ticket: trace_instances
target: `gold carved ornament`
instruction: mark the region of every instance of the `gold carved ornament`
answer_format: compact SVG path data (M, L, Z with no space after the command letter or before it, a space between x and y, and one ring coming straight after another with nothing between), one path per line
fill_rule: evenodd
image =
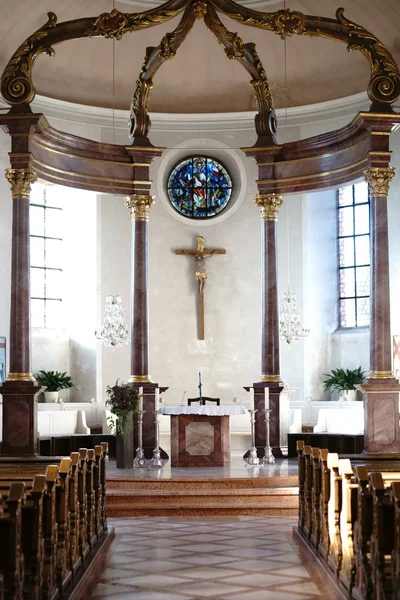
M5 176L10 184L13 199L17 199L22 198L29 200L30 194L31 184L35 182L37 179L36 173L30 168L16 169L8 168L10 169L6 169Z
M1 93L6 102L12 105L17 104L29 104L34 99L36 92L32 80L32 69L37 58L44 53L54 57L55 52L52 46L63 41L87 37L101 36L107 38L114 38L119 40L125 33L143 29L161 24L175 17L185 8L190 0L171 0L159 7L140 13L122 13L115 9L108 13L103 13L96 17L78 19L57 24L57 16L52 12L48 12L48 21L31 35L27 39L16 51L8 63L1 78Z
M193 7L190 4L186 9L180 22L174 31L166 34L157 47L150 47L146 48L144 60L138 78L137 78L135 91L131 101L129 125L129 135L132 140L138 137L147 137L150 130L151 122L148 113L148 108L150 93L153 86L153 77L163 63L167 60L171 60L175 56L178 49L195 23L196 17Z
M258 136L275 136L277 128L277 124L272 93L268 82L266 73L258 54L254 43L244 43L237 33L230 32L221 21L214 7L209 6L205 19L205 23L210 30L216 37L218 41L224 48L227 57L238 61L245 68L252 78L250 82L255 94L259 110L255 118L255 126Z
M395 175L395 169L392 167L370 167L363 172L364 178L366 182L370 185L371 193L372 197L387 197L389 192L389 184L393 179Z
M266 221L278 221L278 214L279 210L283 204L283 196L275 193L271 194L260 194L256 195L254 202L260 209L261 213L261 218Z
M154 204L154 196L141 194L135 194L135 195L127 197L125 202L126 206L130 209L131 213L132 221L149 221L149 214L151 206Z
M340 8L336 11L336 19L306 15L298 11L291 11L290 9L280 10L274 13L259 12L239 5L232 0L210 0L211 4L218 10L227 16L245 25L267 30L275 33L283 39L287 36L294 35L304 35L322 37L336 41L341 41L348 44L348 51L359 50L369 61L371 68L371 77L368 88L368 94L372 102L380 105L381 110L394 103L400 96L400 72L395 60L391 54L379 39L363 27L351 21L344 17L344 9Z

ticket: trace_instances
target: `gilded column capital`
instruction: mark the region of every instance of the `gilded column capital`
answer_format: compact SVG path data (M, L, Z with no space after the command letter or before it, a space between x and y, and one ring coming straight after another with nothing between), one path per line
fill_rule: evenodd
M131 213L132 221L149 221L149 214L151 206L154 204L154 196L142 194L136 194L127 197L125 202L126 206L130 209Z
M30 195L30 188L31 184L37 180L37 176L35 172L30 168L23 168L19 169L7 168L5 174L6 178L10 184L13 199L22 198L29 199Z
M365 181L371 186L371 195L375 197L387 197L389 190L389 184L393 179L395 175L395 169L392 167L368 167L363 173Z
M268 221L277 221L279 208L283 205L283 196L275 193L269 194L257 194L255 198L254 202L260 209L262 219Z

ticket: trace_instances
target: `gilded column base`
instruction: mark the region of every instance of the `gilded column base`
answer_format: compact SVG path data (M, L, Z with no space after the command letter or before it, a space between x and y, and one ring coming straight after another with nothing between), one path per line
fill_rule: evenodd
M395 374L391 371L371 371L368 376L368 379L395 379Z
M32 373L9 373L6 378L6 381L30 381L34 382L36 381L34 378Z
M283 381L280 375L279 374L275 375L276 374L271 375L267 375L263 374L260 379L259 381L263 383L283 383Z
M146 383L150 382L151 384L152 380L151 377L148 375L131 375L128 380L128 383Z

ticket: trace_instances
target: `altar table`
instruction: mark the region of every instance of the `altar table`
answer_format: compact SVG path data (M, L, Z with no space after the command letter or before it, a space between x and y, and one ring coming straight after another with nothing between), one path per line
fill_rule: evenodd
M160 414L171 415L171 467L178 467L193 466L197 467L216 466L226 466L230 464L230 435L229 416L234 415L241 415L247 412L243 405L221 406L205 405L201 406L166 406L160 407Z

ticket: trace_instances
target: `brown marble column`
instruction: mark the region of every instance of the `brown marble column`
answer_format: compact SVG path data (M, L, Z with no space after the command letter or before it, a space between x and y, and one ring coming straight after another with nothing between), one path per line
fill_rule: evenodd
M148 278L148 226L150 209L154 202L154 197L146 194L135 194L127 198L126 205L131 210L132 224L132 255L131 298L131 374L128 380L128 385L132 385L137 388L143 387L143 408L146 412L143 417L143 446L146 458L151 458L155 444L155 416L154 412L155 400L155 390L159 384L152 382L149 372L149 301ZM138 441L137 415L134 414L134 451L137 447ZM162 451L162 458L168 458L167 454Z
M149 374L149 354L148 283L148 225L150 208L154 202L153 196L141 194L136 194L127 198L126 205L131 210L132 222L132 267L131 290L131 373L128 382L133 383L142 383L151 381Z
M37 179L35 174L31 168L6 169L6 177L10 184L13 199L12 224L12 262L11 285L11 307L9 345L10 353L10 370L1 389L3 400L3 432L2 453L13 455L35 454L37 450L36 404L38 394L41 388L36 383L30 371L30 242L29 209L30 185Z
M400 452L399 405L399 396L400 386L392 371L392 346L390 324L389 254L388 233L387 200L390 182L394 176L394 169L390 167L371 167L364 171L364 176L370 187L371 217L371 315L370 338L370 372L367 383L361 386L365 396L365 434L364 451L368 453L391 452Z
M279 339L279 309L277 275L277 225L278 213L283 203L283 196L273 193L271 194L258 194L255 198L255 203L260 209L262 224L261 234L262 242L262 314L261 327L262 331L261 352L261 374L260 381L254 383L256 416L255 429L255 440L259 456L263 456L266 439L265 422L265 413L264 388L268 386L271 412L270 427L270 443L275 456L282 456L280 445L280 415L279 396L284 386L280 374Z

